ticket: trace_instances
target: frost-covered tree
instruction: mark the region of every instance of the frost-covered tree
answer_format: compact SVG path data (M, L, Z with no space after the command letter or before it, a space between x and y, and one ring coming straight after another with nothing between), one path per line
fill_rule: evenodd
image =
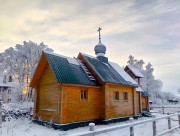
M177 91L180 95L180 87Z
M128 65L130 65L140 70L143 70L143 67L145 63L144 62L142 59L140 60L135 59L132 55L130 55L128 61L127 60Z
M141 81L141 83L143 90L147 91L149 93L150 97L151 100L155 101L157 99L161 98L161 95L160 95L163 83L162 82L162 81L155 79L154 74L153 76L154 69L151 63L148 63L146 66L145 63L142 59L138 60L136 59L131 55L130 54L129 59L127 62L129 66L130 65L140 70L140 71L144 76L144 77Z
M136 65L134 64L138 61L131 55L130 54L129 59L127 62L129 65L134 66Z
M165 100L168 101L169 100L173 100L178 99L175 95L169 92L163 92L165 96Z
M51 52L53 52L53 50L43 43L37 44L31 41L28 42L24 41L22 45L20 44L18 44L14 47L16 48L11 47L7 49L2 53L0 53L0 65L2 65L1 69L8 69L9 72L8 72L12 77L14 79L19 83L20 87L24 87L27 86L28 88L28 84L32 76L38 62L42 51L43 50Z
M153 100L160 98L160 94L163 84L161 80L155 79L154 75L153 74L154 69L151 63L148 63L145 67L145 68L142 73L143 73L144 77L142 80L142 88L150 94L150 98Z
M21 89L18 85L17 87L11 89L11 94L12 98L11 96L11 102L13 102L13 103L21 101L22 97L22 94Z
M154 73L153 75L154 69L151 63L147 63L145 66L145 62L142 59L140 60L135 59L135 57L131 55L129 57L129 61L128 59L127 64L132 66L140 70L140 71L144 76L144 77L141 81L141 83L143 90L148 92L150 96L150 99L153 100L154 103L167 103L169 99L170 100L179 100L180 102L180 98L179 98L173 94L169 92L162 92L162 88L163 84L161 80L155 78ZM178 89L177 92L180 93L180 89Z

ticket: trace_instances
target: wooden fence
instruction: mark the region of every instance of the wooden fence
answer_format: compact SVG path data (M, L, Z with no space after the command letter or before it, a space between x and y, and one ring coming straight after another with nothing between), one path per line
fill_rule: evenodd
M77 134L72 135L71 133L71 136L94 136L100 134L106 133L108 132L117 130L125 128L129 128L130 134L130 136L134 136L134 127L138 125L142 125L143 124L152 122L153 134L153 136L161 136L175 129L180 128L180 112L177 113L169 115L166 115L162 117L152 118L154 119L149 119L141 121L138 121L134 123L127 123L123 125L113 126L108 128L96 129L98 130L84 132ZM168 123L168 130L160 133L158 134L157 135L157 130L156 121L161 120L163 119L167 119L168 120L167 125ZM172 128L171 123L171 117L175 117L173 116L178 116L178 122L177 126ZM92 128L91 130L93 130Z
M170 107L172 106L152 106L151 108L152 110L159 109L159 112L163 114L174 113L178 112L179 110L180 112L180 107L176 106Z

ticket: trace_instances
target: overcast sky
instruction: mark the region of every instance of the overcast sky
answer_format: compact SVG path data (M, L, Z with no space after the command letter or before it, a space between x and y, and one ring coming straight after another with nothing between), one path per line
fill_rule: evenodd
M180 88L180 9L180 0L102 0L0 0L0 52L2 52L6 49L18 43L21 44L25 41L29 41L30 40L37 43L44 42L57 53L70 57L77 56L80 51L94 56L94 47L98 42L98 35L97 30L99 26L102 27L102 42L106 45L107 49L106 56L112 61L116 62L122 66L126 64L129 55L131 54L138 59L143 59L146 63L151 62L155 70L154 73L156 78L162 80L164 84L163 91L170 91L175 93L178 88Z

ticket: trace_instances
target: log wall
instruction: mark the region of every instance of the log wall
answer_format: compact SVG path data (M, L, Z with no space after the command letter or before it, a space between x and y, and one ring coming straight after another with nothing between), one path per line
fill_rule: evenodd
M140 113L140 103L141 105L140 100L140 92L136 92L135 95L135 99L136 105L135 103L136 114L139 113Z
M106 85L105 86L105 119L115 118L129 116L133 115L134 108L133 105L133 93L134 89L131 87L121 86L108 84ZM119 91L119 100L115 100L114 97L114 91ZM128 99L127 101L123 99L123 92L127 92L128 94Z
M82 121L98 119L104 119L104 95L100 87L99 88L95 87L88 87L70 86L64 86L61 88L63 88L61 93L62 97L62 101L61 106L62 108L61 113L62 111L61 118L61 123L66 123ZM87 90L88 92L88 99L86 100L82 100L80 96L81 94L81 90Z
M148 97L146 96L142 96L142 109L144 110L148 110L149 108L148 101Z
M46 121L50 121L58 123L60 123L60 92L61 88L58 85L55 77L54 74L51 69L49 65L47 65L44 70L42 75L40 79L37 87L36 88L36 93L35 93L36 98L35 103L36 101L36 107L35 111L37 116L41 119Z

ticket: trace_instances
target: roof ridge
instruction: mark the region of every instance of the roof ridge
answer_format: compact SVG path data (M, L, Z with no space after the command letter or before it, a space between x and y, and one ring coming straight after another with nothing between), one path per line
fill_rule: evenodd
M52 52L47 51L43 51L44 53L51 54L52 55L61 57L66 58L72 58L67 56L62 55Z
M96 57L95 56L91 56L91 55L80 52L80 54L84 55L88 57L90 57L96 59Z
M79 65L79 62L78 64L77 59L72 57L73 58L69 57L55 53L46 51L44 51L45 55L46 53L52 55L63 58L67 59L69 63L77 65Z

